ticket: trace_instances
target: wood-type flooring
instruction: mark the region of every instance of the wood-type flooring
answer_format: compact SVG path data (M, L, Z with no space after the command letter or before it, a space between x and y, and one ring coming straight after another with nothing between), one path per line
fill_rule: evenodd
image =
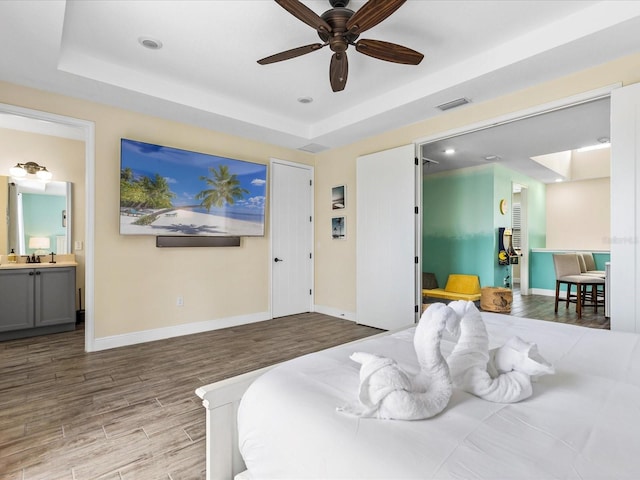
M84 330L81 326L72 332L0 342L0 480L78 480L95 479L118 480L170 480L203 479L205 467L205 412L193 390L200 386L314 351L379 333L379 330L316 313L308 313L248 325L92 353L84 353ZM567 309L562 304L557 315L553 314L553 298L540 296L521 297L516 292L511 314L525 317L580 324L597 328L610 328L601 311L597 316L586 308L580 323L576 318L574 304Z

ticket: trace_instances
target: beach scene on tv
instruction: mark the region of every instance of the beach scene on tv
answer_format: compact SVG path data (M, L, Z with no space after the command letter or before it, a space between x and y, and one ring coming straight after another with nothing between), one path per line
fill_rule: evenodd
M120 233L124 235L195 235L218 236L264 236L266 184L266 165L123 139L121 145L120 202Z

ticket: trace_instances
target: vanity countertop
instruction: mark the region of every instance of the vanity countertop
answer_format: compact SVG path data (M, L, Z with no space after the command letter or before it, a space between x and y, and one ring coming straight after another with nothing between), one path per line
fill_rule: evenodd
M79 264L74 261L60 261L62 262L52 263L47 262L37 263L4 263L0 264L0 270L17 269L51 268L62 267L67 267L76 266Z

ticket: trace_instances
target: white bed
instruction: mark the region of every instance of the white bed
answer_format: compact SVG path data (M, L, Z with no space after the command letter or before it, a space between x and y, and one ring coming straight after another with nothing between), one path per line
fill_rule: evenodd
M246 478L259 479L313 478L322 479L402 478L441 479L638 479L640 474L640 336L482 312L493 349L514 335L537 344L541 355L556 366L556 374L539 378L531 398L516 404L491 403L456 389L446 409L434 418L417 421L362 419L339 413L335 408L355 401L359 382L359 366L348 358L355 351L367 351L396 359L405 370L418 369L412 342L413 328L392 334L379 336L294 359L278 366L202 387L197 392L207 410L207 479L228 479L247 468ZM446 357L454 344L445 338L441 347Z

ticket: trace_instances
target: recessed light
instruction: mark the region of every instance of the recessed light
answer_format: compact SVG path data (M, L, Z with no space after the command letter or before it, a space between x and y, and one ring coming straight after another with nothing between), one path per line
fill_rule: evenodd
M563 179L561 178L556 178L555 181L557 183L563 182Z
M500 160L502 158L497 155L488 155L484 157L484 160L491 162L495 162Z
M311 97L301 97L297 99L298 102L304 104L308 104L313 102L313 98Z
M448 148L444 150L444 153L448 155L451 155L455 153L455 149L451 148Z
M138 41L143 47L153 50L157 50L161 49L163 45L162 42L156 39L149 37L140 37L139 36Z

